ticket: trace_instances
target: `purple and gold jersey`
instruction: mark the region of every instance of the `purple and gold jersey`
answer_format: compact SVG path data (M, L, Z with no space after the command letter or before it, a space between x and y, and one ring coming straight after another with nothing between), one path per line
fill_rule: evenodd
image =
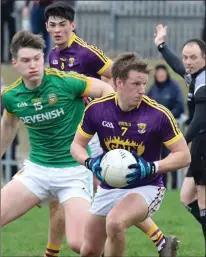
M116 92L105 97L92 101L86 108L81 122L77 129L84 137L91 138L97 131L103 151L109 151L115 149L124 149L130 151L130 152L135 151L146 160L150 162L156 161L161 159L161 147L163 142L166 146L175 142L180 139L182 135L173 116L169 110L148 97L144 96L142 101L139 107L127 112L122 111L118 105ZM156 174L143 179L131 185L124 188L130 188L148 185L163 186L162 178L162 174ZM106 188L112 188L112 187L102 184L101 187Z
M50 68L51 67L61 70L68 71L74 71L80 74L83 74L87 76L96 78L100 79L102 74L112 62L104 53L103 51L99 49L95 46L88 44L80 38L74 33L73 34L68 45L65 49L61 50L57 47L56 47L50 52L49 59Z

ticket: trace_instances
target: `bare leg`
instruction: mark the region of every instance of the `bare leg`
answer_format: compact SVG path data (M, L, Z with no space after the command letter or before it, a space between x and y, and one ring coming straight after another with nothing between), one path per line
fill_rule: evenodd
M49 204L50 210L50 222L49 227L48 242L55 245L60 245L63 243L65 232L65 224L64 213L63 209L59 203L58 201L53 201Z
M132 193L119 202L110 212L107 217L106 222L106 226L107 238L105 246L105 256L111 257L112 256L123 256L125 248L126 241L126 237L125 233L127 228L137 223L142 221L146 218L148 211L148 206L145 200L141 195Z
M85 224L87 217L88 217L90 204L87 200L80 198L71 198L62 204L64 210L65 216L65 228L67 241L69 245L70 249L77 253L80 253L80 250L83 243L84 232Z
M47 248L44 257L51 256L58 256L60 249L64 239L65 231L65 223L64 212L62 207L57 200L53 200L55 201L50 202L49 206L50 212L50 219L49 226L48 239Z
M85 230L84 235L84 240L83 244L81 248L81 256L84 257L89 256L87 257L99 256L103 253L104 246L106 239L106 218L102 216L96 216L91 214L90 213L86 222Z
M197 198L197 189L195 184L194 179L193 177L185 177L185 179L184 179L180 194L180 199L182 203L186 206L192 202L194 202Z
M40 202L40 199L35 196L23 183L15 179L13 179L1 189L1 226L3 226L16 219L24 214L29 210L35 206Z

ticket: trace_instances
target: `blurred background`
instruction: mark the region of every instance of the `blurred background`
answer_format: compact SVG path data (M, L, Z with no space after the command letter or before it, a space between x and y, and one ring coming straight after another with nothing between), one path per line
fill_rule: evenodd
M150 96L171 110L178 122L183 134L187 128L185 122L187 119L187 109L186 102L187 88L184 81L177 75L172 72L168 66L158 68L156 65L165 64L155 46L153 40L156 26L160 23L168 26L168 30L167 43L174 52L180 56L183 43L187 40L193 38L199 38L205 40L205 9L206 1L66 1L76 9L76 19L77 34L84 40L99 47L112 59L119 53L125 51L135 51L141 56L148 59L150 65L154 70L150 77L148 88L148 92ZM1 74L2 78L1 87L7 86L19 77L11 65L11 56L9 52L9 44L14 34L21 29L26 29L38 34L42 34L47 44L47 52L49 52L53 45L45 29L45 23L43 16L45 7L53 1L45 0L40 4L41 1L25 1L1 0L1 63L2 70ZM21 126L16 139L4 158L3 164L4 182L8 182L21 165L23 161L27 156L29 151L28 138L25 129ZM183 172L174 172L174 175L165 180L169 188L180 188L183 177ZM169 89L165 95L165 89L171 83L175 83L177 90L175 94Z

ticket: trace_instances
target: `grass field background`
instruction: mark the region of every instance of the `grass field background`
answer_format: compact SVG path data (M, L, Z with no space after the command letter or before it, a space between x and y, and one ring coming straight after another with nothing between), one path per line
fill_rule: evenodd
M21 218L2 229L2 256L43 256L47 241L48 219L48 208L39 209L35 208L22 218ZM179 191L166 192L166 197L160 210L154 217L154 219L165 234L175 234L180 238L181 242L180 252L178 256L203 256L203 239L200 226L179 202ZM128 230L126 257L127 256L157 256L156 250L150 240L141 232L139 232L135 227ZM21 125L19 132L19 136L20 142L17 154L21 158L28 154L29 146L25 129ZM9 85L18 78L17 72L9 65L2 65L1 70L1 75L3 76L5 84ZM171 76L179 82L186 99L187 89L183 80L177 75L171 72ZM61 256L78 256L69 251L65 242L61 251ZM162 61L150 61L150 67L153 68L158 63L165 63ZM150 76L148 87L152 84L152 76Z
M6 226L6 227L2 229L2 256L43 256L47 241L48 219L48 208L44 207L42 210L36 207L23 217ZM203 237L201 231L201 227L180 203L179 200L179 191L168 191L160 209L153 217L160 229L166 234L170 234L177 235L181 241L178 256L203 256L204 250L203 245L204 247ZM152 243L146 235L139 231L134 226L127 231L127 248L125 256L158 256L155 248ZM79 256L68 250L66 242L65 242L60 253L60 256Z

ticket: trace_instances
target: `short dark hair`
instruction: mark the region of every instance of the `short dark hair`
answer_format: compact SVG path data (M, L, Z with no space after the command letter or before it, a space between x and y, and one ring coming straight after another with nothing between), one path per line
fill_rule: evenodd
M59 1L55 2L54 3L47 6L44 13L45 21L47 22L50 16L59 17L66 18L64 19L71 21L69 22L73 22L74 20L75 15L75 11L68 3L62 2L57 2Z
M30 48L39 49L43 51L45 47L45 42L41 35L37 35L25 30L19 30L13 37L10 46L10 51L12 55L12 57L17 58L18 51L22 48L26 48L26 47Z
M116 79L117 78L118 78L124 81L128 78L128 75L129 71L134 70L140 72L142 72L148 74L150 73L150 70L148 68L148 62L137 55L136 53L132 52L128 52L120 54L114 62L112 66L112 75L114 83L115 85Z
M205 57L206 51L206 45L204 41L199 39L193 38L195 39L191 39L185 42L182 48L182 49L187 45L191 43L194 43L198 45L201 51L203 57L204 55Z

